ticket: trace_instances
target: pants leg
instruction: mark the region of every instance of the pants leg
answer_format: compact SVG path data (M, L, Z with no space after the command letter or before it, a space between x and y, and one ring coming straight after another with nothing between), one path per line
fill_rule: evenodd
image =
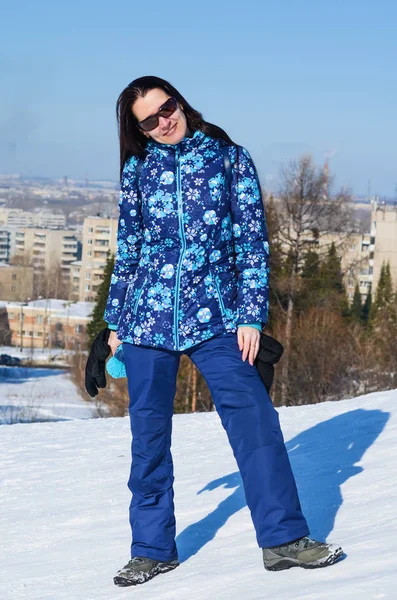
M242 354L238 347L237 334L229 333L224 335L214 337L191 349L188 354L205 379L210 390L213 400L227 434L242 477L247 503L250 510L256 533L258 545L262 547L269 547L288 542L308 534L309 530L302 512L295 482L285 445L279 422L279 416L270 399L257 368L241 358Z
M132 435L132 459L130 476L128 486L132 494L130 509L130 522L132 533L131 557L143 556L157 560L167 561L176 559L175 528L173 481L174 481L171 451L171 438L173 405L176 389L176 381L180 357L176 352L124 343L123 348L126 366L130 401L129 411Z

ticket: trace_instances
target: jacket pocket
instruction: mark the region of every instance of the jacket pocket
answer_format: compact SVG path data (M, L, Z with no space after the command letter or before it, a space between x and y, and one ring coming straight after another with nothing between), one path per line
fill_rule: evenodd
M222 317L224 318L226 314L226 311L223 298L221 291L219 279L217 274L213 271L212 270L212 274L215 286L217 293L219 305Z
M145 277L144 281L138 293L135 301L133 307L133 311L132 311L134 316L136 315L141 297L145 288L148 278L149 277Z

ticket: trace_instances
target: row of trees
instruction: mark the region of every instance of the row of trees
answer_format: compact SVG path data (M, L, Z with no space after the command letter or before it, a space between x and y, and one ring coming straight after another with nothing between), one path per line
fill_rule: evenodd
M275 405L297 405L338 399L396 385L395 376L397 369L397 348L394 340L397 323L397 300L393 289L389 265L383 265L375 298L369 293L364 303L357 285L352 303L347 297L340 257L346 243L357 231L349 190L342 189L331 196L332 183L307 155L282 170L278 199L265 195L265 206L271 251L270 316L266 331L281 341L285 349L283 358L277 366L272 394ZM181 361L175 405L176 412L213 409L212 399L204 380L187 357L183 356ZM102 319L107 297L113 261L109 258L103 283L98 292L96 307L89 329L91 340L105 324ZM129 402L125 383L112 382L112 387L107 390L107 404L112 407L112 414L124 414Z

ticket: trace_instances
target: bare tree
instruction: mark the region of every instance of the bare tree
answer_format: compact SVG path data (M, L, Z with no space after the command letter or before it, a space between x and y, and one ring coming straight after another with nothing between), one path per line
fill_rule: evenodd
M285 349L282 372L281 400L284 405L287 399L287 387L295 303L299 287L299 274L308 250L314 247L318 256L325 256L333 242L336 247L341 247L352 234L356 232L356 227L353 221L353 213L350 192L343 188L334 196L330 195L330 182L325 172L314 165L311 156L305 155L296 161L292 161L287 167L282 169L278 208L278 226L275 236L278 252L286 259L287 269L283 284L287 299L287 307L283 309L285 320L285 332L283 338Z

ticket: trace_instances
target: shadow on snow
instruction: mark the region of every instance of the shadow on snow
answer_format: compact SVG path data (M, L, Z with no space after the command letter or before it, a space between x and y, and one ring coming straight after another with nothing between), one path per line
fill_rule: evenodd
M324 541L333 529L338 509L342 504L341 485L350 478L362 472L363 468L356 465L362 458L367 449L373 444L384 428L390 415L379 410L371 410L357 409L323 422L301 433L286 443L292 467L296 478L302 509L308 523L311 537ZM207 484L198 494L223 486L234 491L203 519L189 526L179 534L176 540L180 562L184 562L197 553L202 547L213 539L220 528L226 523L229 518L244 507L246 503L243 487L239 472L234 472Z
M53 376L59 375L64 373L64 370L59 369L47 368L14 367L13 367L0 366L0 383L19 384L32 379Z

